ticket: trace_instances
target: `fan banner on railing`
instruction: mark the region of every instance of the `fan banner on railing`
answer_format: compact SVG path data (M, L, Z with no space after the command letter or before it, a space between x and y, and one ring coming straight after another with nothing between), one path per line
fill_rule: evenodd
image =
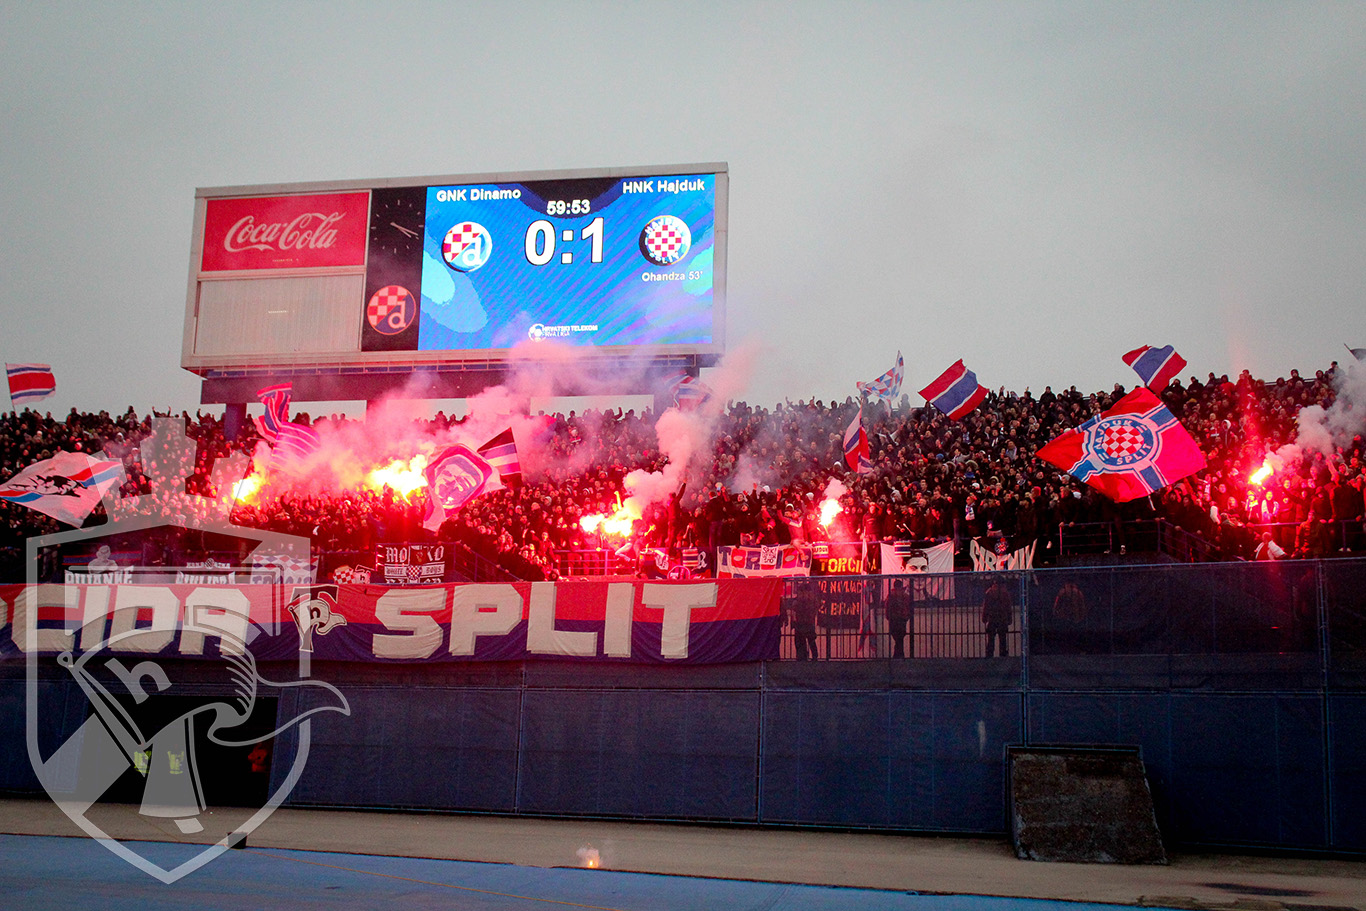
M948 601L954 599L954 546L952 541L933 545L918 545L914 542L897 541L880 543L881 574L889 575L932 574L929 578L917 579L912 589L916 600L936 599Z
M723 579L749 577L807 576L811 574L812 552L810 548L790 545L758 546L722 546L717 548L717 577Z
M976 538L970 541L970 553L975 571L1007 571L1032 569L1036 542L1007 553L998 553L981 545Z
M0 585L0 658L21 659L30 640L41 654L126 649L132 654L219 658L218 641L203 631L205 615L213 617L210 627L231 632L238 641L248 641L255 660L297 660L299 650L310 651L314 660L414 662L551 659L676 664L740 662L777 659L782 578L690 582L593 581L415 586L345 585L281 586L249 585ZM187 630L186 617L198 617L202 623Z

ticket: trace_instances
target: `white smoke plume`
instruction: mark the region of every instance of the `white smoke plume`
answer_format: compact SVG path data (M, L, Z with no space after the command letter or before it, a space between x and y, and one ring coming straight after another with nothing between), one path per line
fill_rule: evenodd
M667 461L660 471L634 470L626 476L624 483L629 495L625 504L627 509L641 515L648 506L663 501L680 488L690 475L690 469L697 467L694 458L710 453L717 425L730 400L744 393L752 377L759 350L758 345L750 343L734 348L704 381L713 390L710 399L690 412L671 407L657 418L656 431L660 451Z
M1326 409L1318 404L1303 407L1297 415L1297 435L1294 442L1281 447L1267 458L1274 471L1293 464L1310 455L1331 456L1336 448L1348 446L1356 436L1366 432L1366 364L1352 359L1340 365L1333 382L1335 399Z

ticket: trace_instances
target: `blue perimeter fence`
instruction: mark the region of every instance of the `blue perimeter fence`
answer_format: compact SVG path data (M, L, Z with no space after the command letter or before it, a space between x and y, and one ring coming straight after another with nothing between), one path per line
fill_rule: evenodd
M821 577L787 581L779 660L752 664L670 667L542 661L426 665L314 664L313 677L336 684L350 700L350 717L327 713L313 718L307 766L287 802L303 806L410 808L547 816L627 818L1001 835L1007 833L1005 747L1017 744L1137 745L1145 762L1160 826L1171 847L1240 846L1366 854L1366 558L1316 561L1105 567L901 577ZM0 791L39 792L24 746L24 667L0 666ZM44 700L62 707L40 721L45 755L90 716L84 695L57 666L43 668ZM280 786L296 751L293 729L276 742L270 787ZM987 657L986 604L995 605L1008 654ZM286 689L276 710L281 718L296 712Z

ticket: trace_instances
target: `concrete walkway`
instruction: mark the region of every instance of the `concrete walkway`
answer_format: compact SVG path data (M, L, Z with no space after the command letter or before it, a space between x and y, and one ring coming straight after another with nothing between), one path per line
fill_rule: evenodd
M822 832L621 822L554 820L437 814L280 809L249 837L247 853L257 855L276 849L509 864L525 868L583 868L595 859L600 869L768 883L788 883L972 896L999 896L1183 908L1225 908L1246 911L1341 908L1366 909L1366 862L1234 855L1176 855L1167 866L1037 863L1017 860L1005 840ZM0 832L23 835L86 836L47 799L0 800ZM140 816L132 806L96 805L89 816L105 833L122 840L196 843L169 824ZM246 811L216 810L224 815Z

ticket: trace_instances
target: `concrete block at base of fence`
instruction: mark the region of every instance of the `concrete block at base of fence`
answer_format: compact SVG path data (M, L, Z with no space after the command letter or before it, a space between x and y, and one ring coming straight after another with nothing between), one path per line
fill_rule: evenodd
M1035 747L1007 746L1008 792L1011 837L1016 854L1021 859L1047 861L1142 864L1163 864L1167 861L1142 760L1137 747L1051 745Z

